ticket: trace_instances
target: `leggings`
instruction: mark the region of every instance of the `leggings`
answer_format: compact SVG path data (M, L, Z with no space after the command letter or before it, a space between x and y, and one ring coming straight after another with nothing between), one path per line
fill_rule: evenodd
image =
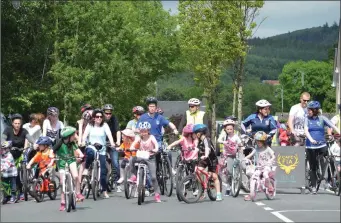
M318 149L308 149L306 150L307 154L307 158L309 163L310 169L310 179L312 187L316 187L317 179L317 173L316 173L318 166L318 161L317 159L318 155L323 154L321 155L326 156L328 151L326 146L322 148ZM324 158L322 160L321 158L321 163L322 171L321 169L323 176L321 177L324 177L324 174L326 166L326 159Z
M152 184L156 193L160 193L159 187L158 184L156 177L156 166L155 161L154 159L150 159L148 160L144 160L148 163L147 164L149 171L149 173L151 177ZM135 159L133 159L132 163L133 167L135 166L135 163L137 163L141 161L140 157ZM131 170L132 174L137 175L137 168L133 168L131 168Z

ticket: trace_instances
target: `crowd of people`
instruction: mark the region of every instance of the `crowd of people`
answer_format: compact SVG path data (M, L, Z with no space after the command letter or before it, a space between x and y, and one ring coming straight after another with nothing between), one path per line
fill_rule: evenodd
M270 114L271 103L263 99L256 102L256 112L248 116L240 125L241 132L235 131L236 123L234 117L229 117L224 121L222 130L217 139L218 143L223 145L223 152L218 159L216 149L211 142L207 115L204 111L200 111L200 99L193 98L188 101L189 108L185 113L178 128L171 122L164 117L162 109L158 108L158 100L154 97L148 97L146 101L147 111L141 106L136 106L132 109L133 119L128 122L125 129L121 131L117 117L113 113L114 109L111 104L107 104L100 108L93 108L90 104L86 104L81 107L81 118L74 127L64 125L59 119L59 110L54 107L47 108L46 119L40 114L32 114L28 123L22 125L23 117L17 114L11 116L12 125L4 130L1 148L1 166L2 178L12 185L12 195L8 199L9 204L16 202L15 192L17 186L21 188L20 182L14 161L20 157L22 152L10 150L12 147L23 148L34 148L34 153L27 165L28 169L35 163L39 164L40 174L47 172L54 175L53 166L56 156L65 158L57 160L57 166L62 182L65 166L67 162L76 185L77 199L81 201L85 198L80 192L81 176L88 174L89 168L94 159L95 154L98 150L100 165L100 181L103 198L109 198L107 187L107 175L109 170L106 161L106 154L110 153L118 193L122 191L121 185L123 181L125 167L129 163L132 167L136 161L138 151L148 151L147 162L151 180L150 185L154 189L156 202L161 202L159 186L156 179L156 163L160 163L164 131L165 126L171 128L174 134L183 133L180 138L169 145L168 150L179 144L184 151L185 159L198 159L198 169L207 169L213 179L217 194L217 201L222 201L222 191L218 178L217 166L227 163L227 171L231 174L234 157L245 148L240 137L242 133L254 138L256 144L255 149L242 158L248 160L253 159L257 164L265 167L262 171L264 177L268 180L269 167L273 164L275 157L274 152L271 148L272 139L278 131L281 146L289 145L294 140L296 146L303 146L304 141L311 170L312 193L316 194L316 155L327 152L326 134L339 139L340 129L340 117L336 116L330 121L320 113L321 106L319 102L310 100L310 94L304 91L300 98L300 103L293 106L290 110L288 122L280 127ZM229 197L230 191L230 174L224 174L223 178L226 188L224 195ZM332 150L338 158L338 165L340 165L340 146L339 141ZM136 182L136 168L131 168L130 182ZM60 210L65 210L65 202L62 195ZM172 165L172 153L168 152L169 161ZM250 200L250 196L246 195L244 200ZM172 168L172 175L177 172ZM269 187L269 191L273 191L274 188ZM189 151L188 148L196 148ZM19 199L23 199L22 193Z

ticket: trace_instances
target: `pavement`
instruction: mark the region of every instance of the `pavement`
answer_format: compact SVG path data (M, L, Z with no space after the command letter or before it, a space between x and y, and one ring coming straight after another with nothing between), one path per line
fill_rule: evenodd
M171 197L161 196L162 203L155 203L154 197L147 197L145 203L139 206L136 198L127 200L123 193L111 193L109 199L100 199L94 202L91 193L89 199L77 204L76 210L69 213L59 211L60 200L59 195L54 202L45 197L44 202L37 203L32 198L28 201L22 201L16 204L1 205L1 222L70 222L74 221L81 222L168 222L277 222L340 222L340 197L326 191L321 191L318 195L304 194L300 194L299 190L278 193L274 200L266 200L265 194L259 194L255 202L248 201L244 201L242 193L237 198L229 197L223 197L224 200L220 202L212 202L208 199L195 204L188 204L178 201L174 193Z

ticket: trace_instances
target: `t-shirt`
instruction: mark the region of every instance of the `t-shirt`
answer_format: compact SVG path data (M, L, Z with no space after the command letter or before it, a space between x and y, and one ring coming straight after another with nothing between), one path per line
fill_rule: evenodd
M227 135L225 130L222 130L221 134L220 134L218 142L221 143L225 143L223 152L223 156L232 155L234 155L236 152L239 144L240 145L242 143L241 140L238 135L235 134L231 137Z
M43 129L46 129L46 136L50 137L50 139L54 142L55 140L58 136L60 130L64 128L64 124L60 121L58 120L56 124L56 127L54 128L52 128L50 121L51 120L45 119L43 123Z
M137 124L138 127L139 123L145 122L149 122L151 125L150 134L154 136L156 138L157 142L161 142L162 140L162 127L165 127L169 125L169 121L163 116L157 113L153 113L155 114L152 116L149 115L149 113L144 113L140 118Z
M310 135L315 141L320 142L317 144L312 144L308 138L306 140L306 148L309 149L317 149L322 148L328 146L326 145L325 134L325 127L333 128L331 127L335 126L324 116L320 115L321 116L313 117L307 117L305 120L305 128L307 128Z
M135 131L137 122L137 120L135 119L131 120L127 123L126 129L130 129L134 131Z
M262 149L256 148L255 153L255 161L257 166L263 166L261 167L268 166L272 166L271 159L274 155L274 151L269 147L265 148L267 149Z
M40 125L36 125L32 127L30 123L27 123L23 125L23 129L24 128L28 131L29 135L31 135L35 143L41 135L42 133Z
M57 150L56 155L61 158L57 163L59 169L64 169L65 167L66 162L70 165L71 163L76 162L75 151L79 147L77 147L76 143L71 143L69 146L63 143L59 149Z
M331 120L331 121L340 131L340 115L335 115Z
M135 157L136 155L136 151L131 151L129 150L132 143L133 142L123 142L120 146L120 148L124 150L125 156L124 158L129 159L131 157ZM135 149L138 149L139 148L139 144L138 142L135 146Z
M302 134L304 134L304 124L305 118L307 114L307 108L304 108L300 105L302 104L297 104L293 106L292 106L289 113L289 116L294 116L293 123L294 129L297 133Z
M103 125L99 127L97 126L93 126L90 124L88 124L85 130L85 133L88 132L88 142L92 145L97 144L95 143L102 145L102 149L98 151L100 155L106 155L106 139L107 135L111 134L110 128L109 127L107 123L104 123Z
M15 147L20 148L24 148L25 144L26 135L29 135L28 131L26 129L22 128L21 128L16 136L16 134L14 134L13 128L14 127L11 126L7 127L3 133L3 134L7 136L7 140L10 141L12 141L12 146Z
M333 156L334 155L335 157L335 161L340 162L340 147L335 141L334 143L330 148L330 150Z
M48 164L50 163L52 158L54 158L53 150L48 148L46 151L42 152L37 152L37 154L33 157L34 163L39 163L40 174L46 170Z

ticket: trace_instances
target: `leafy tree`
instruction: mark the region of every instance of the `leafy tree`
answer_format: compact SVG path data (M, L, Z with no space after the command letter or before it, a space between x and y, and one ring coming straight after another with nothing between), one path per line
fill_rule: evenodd
M164 90L158 98L159 100L172 101L179 101L186 100L183 95L182 92L179 91L172 88L168 88Z

